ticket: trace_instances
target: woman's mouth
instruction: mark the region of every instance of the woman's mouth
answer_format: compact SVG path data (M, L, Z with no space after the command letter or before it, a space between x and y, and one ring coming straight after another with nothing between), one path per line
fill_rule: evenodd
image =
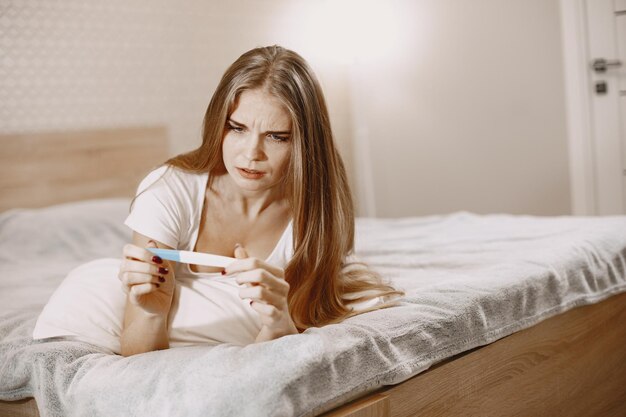
M241 176L247 179L259 179L265 175L265 172L254 170L242 168L237 168L238 171Z

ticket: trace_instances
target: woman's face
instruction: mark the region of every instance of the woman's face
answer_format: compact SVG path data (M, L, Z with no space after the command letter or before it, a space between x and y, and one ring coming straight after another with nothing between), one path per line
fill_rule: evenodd
M279 100L264 90L256 89L243 91L240 95L235 109L227 120L222 149L223 160L226 168L231 177L242 190L251 191L264 191L276 186L285 177L292 149L291 132L291 119L288 112Z

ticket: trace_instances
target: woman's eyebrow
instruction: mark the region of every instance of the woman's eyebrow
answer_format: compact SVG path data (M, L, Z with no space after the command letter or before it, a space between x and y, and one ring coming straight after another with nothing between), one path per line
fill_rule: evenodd
M291 131L289 130L285 130L287 131L269 131L263 132L266 134L291 134ZM242 127L247 129L247 126L244 124L236 121L231 118L229 118L228 121L229 122L233 124L239 126L237 127Z
M291 131L289 130L287 131L268 131L264 133L267 134L287 135L291 134Z
M242 123L236 121L231 118L229 118L228 121L229 122L234 124L238 126L247 128L247 126L246 126Z

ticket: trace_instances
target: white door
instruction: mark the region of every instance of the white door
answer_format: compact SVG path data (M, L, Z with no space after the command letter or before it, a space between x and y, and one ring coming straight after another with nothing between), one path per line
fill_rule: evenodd
M626 133L625 129L626 117L626 0L587 0L589 60L596 68L590 67L592 94L591 104L593 126L592 131L594 140L597 163L596 175L597 187L596 204L597 214L626 214L626 182L624 176L626 168Z
M568 121L568 131L570 152L573 215L601 215L626 214L626 0L561 0Z

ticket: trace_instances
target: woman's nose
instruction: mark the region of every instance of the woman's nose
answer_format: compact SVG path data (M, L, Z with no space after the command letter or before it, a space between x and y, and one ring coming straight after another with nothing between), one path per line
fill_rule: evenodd
M248 140L247 146L245 150L245 155L247 159L251 161L256 160L263 160L265 155L263 149L262 145L262 141L258 138L254 139Z

